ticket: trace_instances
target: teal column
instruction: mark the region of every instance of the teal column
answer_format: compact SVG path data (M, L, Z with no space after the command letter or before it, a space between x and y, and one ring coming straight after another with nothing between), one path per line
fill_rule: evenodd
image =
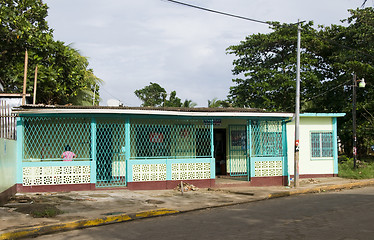
M96 154L97 150L96 149L97 144L96 143L96 139L97 133L96 135L97 128L96 124L97 126L96 120L97 119L93 118L91 120L91 158L91 163L90 182L92 183L96 183L96 158L97 160Z
M290 177L288 169L288 152L287 135L287 127L286 122L284 119L282 122L282 137L283 161L282 165L283 171L283 176L287 176L287 185L288 185L290 181Z
M214 122L212 118L210 125L211 141L211 179L215 179L216 169L215 171L215 166L214 149L214 127L213 122Z
M130 170L130 165L129 163L131 155L131 140L130 133L131 135L130 122L130 118L128 117L126 117L125 122L125 152L126 178L126 186L128 182L132 182L132 167Z
M24 145L24 129L23 118L19 117L17 117L17 155L16 174L16 183L18 184L22 184L23 182L23 172L22 167L23 169Z
M253 172L252 174L252 169L254 170L254 166L252 166L251 155L252 157L252 122L253 121L249 120L247 122L247 142L248 140L247 149L247 180L250 181L251 177L255 176L254 175L254 171Z
M337 133L337 119L338 118L334 117L332 118L333 132L332 130L333 143L333 159L334 163L333 168L333 172L334 174L338 174L338 150Z

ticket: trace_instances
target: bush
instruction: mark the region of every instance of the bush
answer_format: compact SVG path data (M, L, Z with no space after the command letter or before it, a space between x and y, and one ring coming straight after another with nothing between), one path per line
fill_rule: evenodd
M374 162L370 161L367 162L358 160L356 161L357 167L355 170L353 167L354 163L353 162L353 158L349 158L345 156L341 156L339 160L339 172L338 176L344 178L361 179L374 178Z

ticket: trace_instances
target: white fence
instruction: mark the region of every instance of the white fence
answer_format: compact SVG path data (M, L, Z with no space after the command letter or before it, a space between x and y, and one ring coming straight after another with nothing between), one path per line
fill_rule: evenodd
M0 103L0 138L16 140L16 118L15 114L12 113L11 108L6 102L5 100L1 100Z

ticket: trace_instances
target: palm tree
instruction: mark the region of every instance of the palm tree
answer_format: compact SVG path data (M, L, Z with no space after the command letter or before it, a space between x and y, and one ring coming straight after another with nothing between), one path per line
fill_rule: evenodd
M183 107L190 108L194 108L197 104L191 100L186 99L183 104Z

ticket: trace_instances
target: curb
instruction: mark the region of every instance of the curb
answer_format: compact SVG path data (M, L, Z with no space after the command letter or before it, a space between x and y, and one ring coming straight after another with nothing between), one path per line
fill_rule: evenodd
M345 184L329 185L311 188L306 189L294 190L287 191L281 192L271 193L268 195L268 199L270 199L289 196L295 195L299 195L309 193L318 193L327 191L331 191L344 189L348 189L364 187L374 185L374 180L368 180L370 181L365 181L349 183Z
M123 214L93 219L72 221L58 224L54 224L42 226L37 226L18 229L13 231L0 234L0 240L13 239L17 239L36 236L58 232L59 232L104 225L129 221L146 218L169 215L178 213L182 213L206 209L220 207L236 205L250 202L254 202L252 201L254 200L234 203L224 204L181 211L164 208L139 212L132 214ZM374 185L374 179L369 181L364 181L345 184L331 185L316 187L305 189L292 190L274 193L270 193L267 197L255 200L258 201L295 195L298 195L310 193L317 193L336 190L358 188Z
M80 220L58 224L54 224L42 226L37 226L24 228L0 234L0 240L11 239L16 239L36 236L58 232L91 227L98 226L115 223L130 221L138 219L154 217L173 214L177 213L180 211L163 208L159 209L139 212L134 214L124 214L93 219L85 220Z

